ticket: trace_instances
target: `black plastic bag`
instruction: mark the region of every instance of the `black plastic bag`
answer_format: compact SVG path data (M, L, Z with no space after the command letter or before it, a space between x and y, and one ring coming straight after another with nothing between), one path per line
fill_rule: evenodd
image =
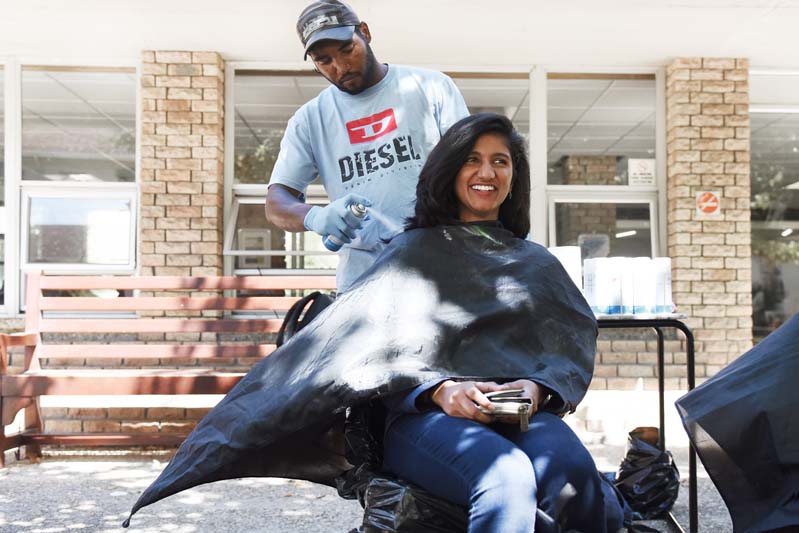
M379 476L382 466L382 436L384 428L385 410L381 402L377 400L364 404L347 408L344 423L344 451L346 460L354 467L334 479L339 496L346 499L357 499L363 508L365 504L365 492L373 477Z
M315 291L296 302L288 311L278 332L276 340L276 346L280 347L318 315L334 301L333 297L319 291Z
M728 508L735 532L788 531L799 531L799 403L797 384L799 380L799 313L755 346L704 383L678 400L676 405L692 443L707 472Z
M448 533L462 533L468 529L468 511L463 507L432 495L426 491L411 484L382 475L372 478L365 491L365 508L363 524L360 530L363 533L398 533L425 532Z
M662 517L670 511L678 496L680 476L672 455L669 451L660 450L656 445L658 441L658 429L646 427L633 429L629 435L626 455L618 470L615 484L633 511L635 519L649 520Z

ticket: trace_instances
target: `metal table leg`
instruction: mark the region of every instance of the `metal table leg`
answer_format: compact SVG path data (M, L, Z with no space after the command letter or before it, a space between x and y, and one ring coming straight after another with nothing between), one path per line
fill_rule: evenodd
M659 407L659 446L661 450L666 451L665 426L665 384L664 339L662 331L659 327L653 327L657 335L657 353L658 375Z
M659 387L660 447L665 450L665 415L664 348L663 334L660 328L669 327L679 329L685 335L686 343L688 390L692 390L695 386L695 347L693 333L682 321L673 318L651 319L613 319L598 319L599 328L644 328L649 327L654 328L658 336L658 383ZM696 455L694 449L689 440L689 533L698 533L698 500L697 496ZM670 512L669 516L670 520L680 532L684 531Z
M689 440L689 532L694 533L698 532L698 508L697 485L697 475L696 454L692 445ZM686 338L688 386L689 391L695 389L695 346L693 334L689 328L683 323L678 321L674 321L674 326L682 331Z

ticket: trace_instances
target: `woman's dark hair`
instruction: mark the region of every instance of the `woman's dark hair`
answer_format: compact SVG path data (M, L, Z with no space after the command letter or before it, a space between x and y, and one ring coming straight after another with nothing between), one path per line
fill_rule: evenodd
M456 177L465 163L477 140L482 134L495 133L505 136L511 155L512 171L511 195L499 206L499 221L518 238L526 238L530 229L530 185L529 164L526 153L526 142L506 117L492 113L482 113L469 116L457 122L445 133L429 155L420 175L417 187L415 214L408 219L406 229L420 228L459 223L459 201L455 192Z

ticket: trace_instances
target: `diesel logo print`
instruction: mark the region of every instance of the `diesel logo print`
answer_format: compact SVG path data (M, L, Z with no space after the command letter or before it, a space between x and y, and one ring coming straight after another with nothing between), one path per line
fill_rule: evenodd
M355 144L362 143L374 140L397 129L397 125L393 109L390 108L386 110L376 114L346 123L347 130L351 144Z
M360 151L344 157L338 160L342 183L346 183L356 177L360 178L383 169L388 169L398 164L406 163L410 161L417 161L421 159L420 154L416 153L411 136L398 136L389 142L368 150Z

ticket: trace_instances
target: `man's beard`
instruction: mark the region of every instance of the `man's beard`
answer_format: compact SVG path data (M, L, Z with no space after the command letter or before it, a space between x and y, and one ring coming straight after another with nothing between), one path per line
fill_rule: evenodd
M376 76L376 73L378 64L370 45L366 43L366 63L363 71L361 74L361 84L357 87L351 89L327 79L332 83L340 90L352 95L356 95L368 88Z

